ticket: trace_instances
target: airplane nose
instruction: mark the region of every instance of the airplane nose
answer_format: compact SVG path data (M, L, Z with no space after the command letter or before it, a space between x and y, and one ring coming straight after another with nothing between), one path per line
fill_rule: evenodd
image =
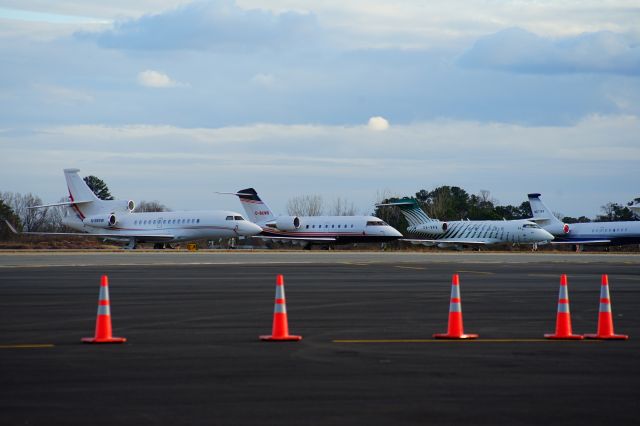
M541 229L540 232L542 234L543 238L549 241L553 240L555 238L552 234L547 231L543 229Z
M247 222L249 221L244 221L239 225L238 229L238 233L243 236L251 236L256 235L262 232L262 228L259 226L253 223Z
M394 228L390 226L386 233L388 236L402 238L403 236L401 233Z

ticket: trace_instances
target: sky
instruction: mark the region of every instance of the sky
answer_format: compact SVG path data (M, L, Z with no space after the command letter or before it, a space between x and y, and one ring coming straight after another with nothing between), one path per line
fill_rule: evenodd
M474 194L487 189L498 203L520 205L530 192L539 192L552 210L570 216L596 216L607 202L625 203L640 196L640 6L636 0L548 0L368 1L219 0L139 0L85 1L0 0L0 190L36 194L46 202L57 202L66 192L62 168L80 168L81 174L102 177L117 198L160 202L174 209L242 209L237 198L214 193L254 187L276 213L285 213L289 198L318 193L329 207L338 196L354 204L359 213L370 213L382 196L402 196L443 185L459 186Z

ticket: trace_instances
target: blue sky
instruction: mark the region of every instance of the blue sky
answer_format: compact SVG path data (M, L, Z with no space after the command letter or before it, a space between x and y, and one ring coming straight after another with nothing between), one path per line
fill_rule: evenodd
M405 195L444 184L458 185L473 193L486 189L502 204L520 204L529 192L540 192L553 210L574 216L595 216L604 202L626 202L638 196L640 148L640 7L634 1L398 1L304 2L283 0L191 1L174 0L51 2L38 0L0 1L0 161L0 191L32 192L51 202L64 195L63 167L75 167L104 179L117 197L160 201L174 208L240 208L238 202L212 193L254 186L275 211L283 212L288 198L304 194L320 194L329 205L337 196L352 201L361 212L369 212L380 195Z

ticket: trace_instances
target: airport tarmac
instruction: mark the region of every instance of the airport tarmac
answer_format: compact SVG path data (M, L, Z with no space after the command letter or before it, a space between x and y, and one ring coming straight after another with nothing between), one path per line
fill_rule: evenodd
M455 253L427 254L345 252L277 253L171 253L48 253L0 254L0 424L226 424L559 424L636 424L640 366L637 360L640 347L640 257L636 255ZM547 341L541 336L554 330L560 273L568 273L573 327L575 333L593 333L596 328L601 273L609 274L616 332L631 335L628 341ZM129 338L125 345L82 345L79 338L93 335L100 274L109 274L114 335ZM465 331L481 334L477 341L434 341L430 335L446 330L451 274L460 273ZM298 343L259 342L258 335L270 333L276 277L284 273L291 333L305 337Z

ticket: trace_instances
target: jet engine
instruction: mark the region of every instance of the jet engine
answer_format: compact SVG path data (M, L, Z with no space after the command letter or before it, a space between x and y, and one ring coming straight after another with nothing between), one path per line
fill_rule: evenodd
M86 226L96 227L103 228L111 228L116 226L118 222L115 214L111 213L112 214L99 215L89 216L84 219L83 222Z
M101 200L101 206L105 209L109 209L113 211L132 212L135 208L135 202L132 200Z
M279 216L276 220L276 226L278 230L285 231L294 231L300 228L301 224L299 217L295 216Z

